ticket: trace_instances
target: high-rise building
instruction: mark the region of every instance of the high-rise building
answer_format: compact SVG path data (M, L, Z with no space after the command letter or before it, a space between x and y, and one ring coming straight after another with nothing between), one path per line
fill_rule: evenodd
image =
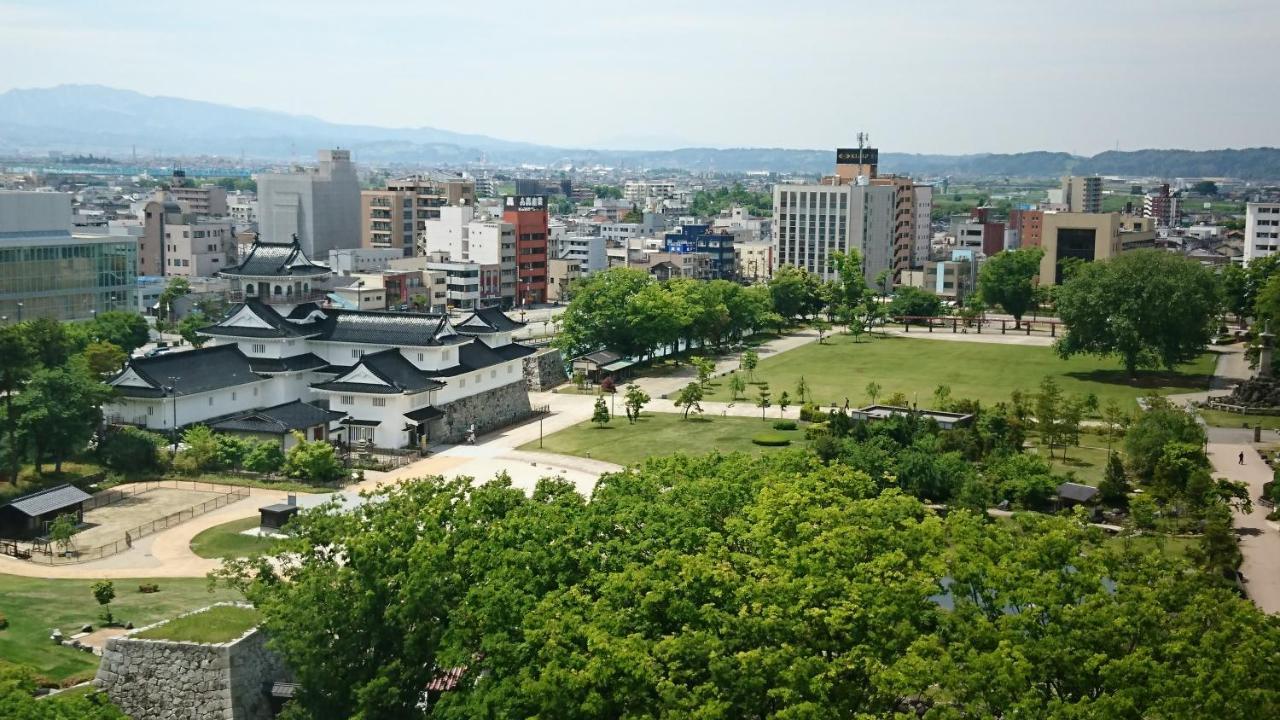
M517 247L515 226L508 222L476 217L474 205L439 207L440 218L425 221L421 244L428 256L447 256L449 260L457 262L472 262L487 266L491 265L499 267L496 296L500 298L502 307L509 307L514 304L517 293Z
M360 197L361 247L373 249L395 249L401 251L402 256L414 255L415 241L417 235L414 217L414 194L407 191L377 190L363 190Z
M517 195L505 197L503 221L514 226L516 239L517 275L516 302L521 306L546 302L549 221L545 195Z
M890 175L870 178L869 183L873 186L884 186L894 188L893 253L891 264L895 281L899 279L903 273L911 267L916 240L914 203L915 199L914 182L908 177Z
M1067 176L1062 178L1062 202L1066 204L1068 211L1074 213L1102 213L1102 178L1095 176Z
M836 176L841 184L855 184L860 177L870 179L878 176L878 149L866 147L840 148L836 150Z
M225 188L209 183L202 184L197 187L187 187L183 185L186 179L182 171L178 170L174 172L174 181L169 189L171 196L182 208L183 212L201 215L228 215L228 198Z
M1280 248L1280 203L1247 203L1244 244L1244 261L1246 265L1255 259L1275 254Z
M930 260L932 237L932 209L933 187L929 185L915 185L913 189L914 195L914 225L913 230L914 236L911 265L914 268L923 266L925 262Z
M138 238L127 235L73 235L71 195L60 193L0 191L0 316L12 322L44 317L65 321L90 319L98 312L136 310Z
M1027 247L1037 247L1041 246L1044 211L1036 209L1021 209L1014 209L1009 212L1007 228L1011 240L1007 245L1014 248Z
M360 223L360 190L357 175L348 150L332 149L318 152L319 164L317 168L296 168L291 173L264 173L258 176L258 214L260 239L269 244L287 244L295 234L303 251L310 257L326 257L329 250L359 246L361 238Z
M775 247L773 258L776 267L788 263L830 280L835 272L832 262L834 253L855 250L862 255L865 276L871 284L882 270L893 270L895 251L894 221L897 190L893 185L841 185L819 184L795 185L778 184L774 187Z
M1174 208L1177 201L1171 196L1169 183L1165 183L1143 196L1143 216L1154 219L1158 227L1171 227L1174 223Z

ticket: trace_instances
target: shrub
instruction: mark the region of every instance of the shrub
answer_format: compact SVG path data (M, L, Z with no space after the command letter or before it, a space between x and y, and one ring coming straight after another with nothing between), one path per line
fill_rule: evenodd
M824 413L817 406L812 403L807 403L802 405L799 411L799 420L807 422L814 422L821 421L824 417Z
M160 588L158 584L154 583L143 583L138 586L138 591L141 593L149 594L158 592Z
M0 630L7 629L9 626L9 622L3 611L0 611Z
M336 481L344 475L344 469L336 456L332 445L323 441L308 441L300 433L294 432L293 434L297 442L289 451L286 458L284 468L286 474L292 477L315 483L324 483Z
M254 445L244 458L244 468L250 471L265 474L278 472L283 465L285 460L284 454L278 443L267 441L261 441Z
M187 447L179 453L174 462L175 469L188 474L194 474L204 471L215 470L219 468L221 446L217 436L207 426L197 425L188 429L183 433L182 441Z
M796 421L788 420L780 420L774 422L772 425L773 429L783 431L793 431L797 429L797 425Z
M751 438L751 442L756 445L773 447L788 446L792 440L779 433L774 432L772 433L760 433Z
M218 467L238 469L244 465L248 454L254 447L254 441L226 434L217 434L216 438L217 448L217 463Z
M806 427L805 432L805 438L811 440L820 437L830 436L830 425L826 422L815 422Z
M167 442L162 436L133 427L125 427L107 433L98 446L99 461L108 469L124 473L135 473L159 469L162 465L162 449Z

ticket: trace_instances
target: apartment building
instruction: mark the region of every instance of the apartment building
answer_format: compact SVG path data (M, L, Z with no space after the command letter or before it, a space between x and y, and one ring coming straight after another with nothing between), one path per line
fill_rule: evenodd
M1142 212L1143 216L1154 219L1158 227L1170 227L1175 223L1177 200L1171 196L1169 183L1164 183L1152 191L1144 194Z
M1246 265L1253 260L1275 254L1280 248L1280 203L1247 203L1244 242L1244 261Z
M516 301L518 289L517 259L518 249L515 224L477 216L474 205L438 207L439 218L423 221L423 231L419 246L427 256L443 256L452 261L473 262L485 266L495 266L499 269L497 294L503 307L511 307Z
M684 225L664 235L663 250L669 253L702 253L708 255L710 259L709 271L711 279L734 279L736 270L736 259L734 245L735 236L728 231L714 232L709 225Z
M626 181L624 185L623 196L627 202L642 205L642 206L650 200L664 200L674 198L676 194L676 183L669 181Z
M737 276L741 281L753 284L765 282L769 279L771 270L774 265L773 259L774 247L773 242L759 240L735 243L735 249L737 268Z
M607 269L606 240L600 236L573 234L564 234L556 237L551 242L548 270L548 283L552 282L551 263L556 260L570 261L571 265L576 265L579 277ZM558 268L562 275L569 268L563 265ZM554 301L549 292L548 301Z
M257 198L253 193L238 192L227 195L227 213L236 227L256 227L258 221L257 212Z
M359 246L361 237L360 224L360 190L356 171L348 150L320 150L318 168L295 167L290 173L263 173L258 176L258 205L259 235L264 242L278 244L287 243L296 235L303 251L310 257L323 257L332 249Z
M886 186L894 189L893 229L893 246L891 265L895 280L911 267L916 240L915 222L916 218L914 204L916 195L914 182L908 177L891 175L870 178L869 183L873 186Z
M168 190L175 201L182 207L184 212L199 215L229 215L229 208L227 191L222 187L208 183L195 187L184 187L175 182ZM177 171L174 179L178 179Z
M1062 178L1061 194L1062 192L1062 201L1067 207L1068 212L1075 213L1102 213L1102 178L1095 176L1082 177L1078 176L1067 176Z
M175 222L167 222L163 228L164 256L164 276L211 277L228 267L236 264L237 254L231 223L224 218L216 218L188 215L183 215Z
M405 256L414 254L417 241L425 228L425 222L441 218L440 208L451 206L476 206L476 181L453 173L421 173L388 181L384 190L362 190L360 212L361 236L360 243L362 247L401 249ZM426 251L419 247L416 251L420 254Z

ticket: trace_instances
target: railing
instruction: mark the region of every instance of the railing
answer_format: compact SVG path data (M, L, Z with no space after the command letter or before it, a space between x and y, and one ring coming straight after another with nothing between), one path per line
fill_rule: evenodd
M124 531L120 539L86 549L82 549L71 546L64 550L55 552L48 543L32 543L30 550L32 562L51 565L74 564L105 558L129 549L136 540L177 525L250 496L252 491L247 487L219 485L192 481L166 480L138 483L126 488L103 491L84 503L84 509L89 510L110 505L125 499L159 489L183 489L195 491L221 493L216 497Z

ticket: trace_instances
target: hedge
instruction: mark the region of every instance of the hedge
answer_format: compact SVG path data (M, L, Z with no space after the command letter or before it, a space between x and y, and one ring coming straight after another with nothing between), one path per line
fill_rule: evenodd
M783 431L793 431L797 429L797 422L790 420L780 420L773 423L772 424L773 429Z
M791 440L785 436L779 433L760 433L751 438L751 442L756 445L773 447L780 446L786 446L790 444Z

